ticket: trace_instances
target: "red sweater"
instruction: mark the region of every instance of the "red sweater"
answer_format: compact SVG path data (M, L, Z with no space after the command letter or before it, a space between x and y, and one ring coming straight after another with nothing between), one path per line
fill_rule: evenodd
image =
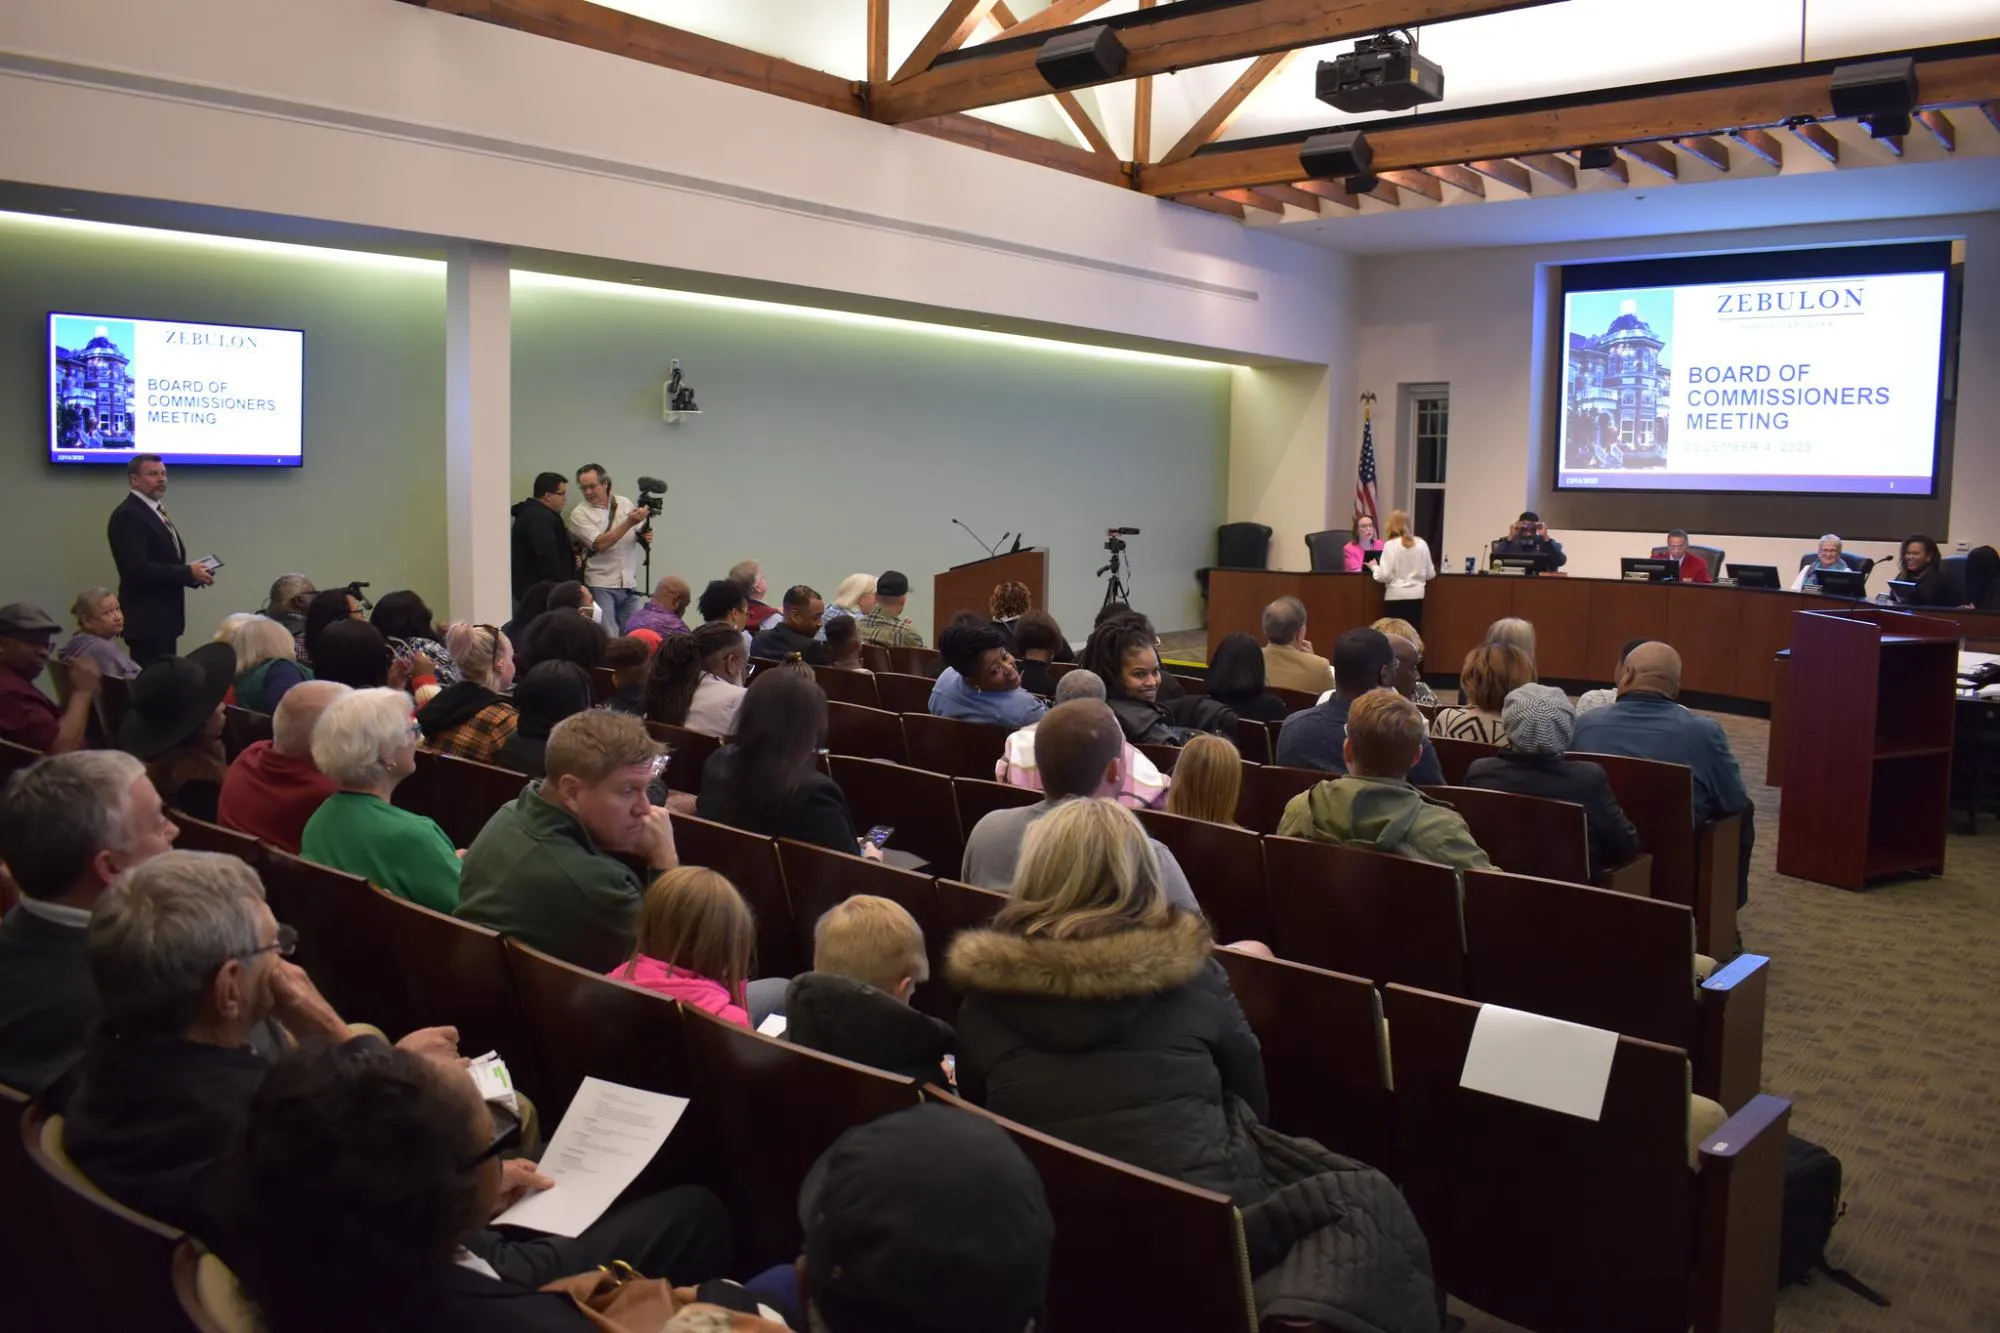
M294 855L299 854L304 826L321 804L338 789L335 783L316 768L309 758L289 756L274 750L272 742L259 740L244 750L230 766L219 795L218 820L223 826L244 832Z

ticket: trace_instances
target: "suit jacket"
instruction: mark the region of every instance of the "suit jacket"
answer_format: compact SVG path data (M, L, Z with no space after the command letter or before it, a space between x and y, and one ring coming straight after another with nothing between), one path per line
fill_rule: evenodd
M1329 660L1315 654L1306 653L1290 645L1265 644L1262 649L1268 686L1317 693L1334 688L1333 674Z
M1684 583L1711 583L1713 579L1704 557L1689 551L1680 562L1679 580Z
M82 1055L88 1030L102 1012L85 954L86 928L45 919L16 904L0 922L0 1082L38 1095L56 1081Z
M128 640L177 639L185 629L185 589L196 584L188 566L185 546L163 519L137 493L129 493L108 519L107 536L120 579L118 593L126 617L125 634Z
M1592 762L1503 751L1500 755L1475 759L1468 767L1463 781L1465 786L1573 802L1584 806L1587 822L1589 871L1593 876L1604 867L1628 860L1640 850L1638 833L1619 805L1603 766Z

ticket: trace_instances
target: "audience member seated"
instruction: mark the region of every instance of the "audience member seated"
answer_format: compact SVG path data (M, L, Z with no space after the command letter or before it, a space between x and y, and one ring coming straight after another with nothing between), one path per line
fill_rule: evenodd
M988 928L962 932L948 949L948 975L964 997L958 1016L960 1094L1001 1115L1091 1151L1230 1197L1245 1214L1260 1319L1339 1315L1338 1327L1435 1331L1440 1312L1421 1231L1387 1178L1318 1146L1263 1128L1268 1102L1261 1050L1214 954L1207 923L1166 900L1158 862L1135 817L1109 801L1069 801L1037 824L1027 841L1009 902ZM1345 1173L1340 1187L1318 1177L1330 1170ZM1385 691L1414 716L1414 706Z
M751 1026L744 996L756 938L755 920L740 893L726 877L705 868L684 866L658 877L646 891L638 912L633 953L628 960L609 972L610 977L656 992L742 1027Z
M798 670L766 670L753 680L738 711L733 739L710 756L704 768L696 809L698 816L767 836L789 838L837 851L880 860L880 850L857 836L843 791L814 763L827 732L827 696L810 675Z
M530 585L519 597L516 603L513 617L501 627L503 635L511 642L517 642L524 629L548 609L548 598L556 583L549 581L539 581Z
M308 602L299 644L298 660L317 667L316 659L321 634L332 625L348 620L362 620L364 614L358 597L346 587L318 592ZM325 672L318 672L323 679Z
M1031 825L1071 798L1117 798L1121 804L1133 799L1127 792L1126 755L1133 752L1108 707L1092 697L1063 698L1033 730L1031 757L1046 799L1034 805L990 812L968 831L960 878L968 884L1005 892L1013 883L1024 840ZM1168 848L1154 843L1168 900L1192 910L1199 910L1187 878ZM1059 690L1069 691L1071 678L1091 674L1074 670L1059 683ZM1015 778L1015 785L1030 785Z
M644 715L651 721L683 727L722 739L732 734L745 692L744 677L749 654L740 631L725 619L707 622L689 635L666 638L650 662L644 695Z
M760 632L767 622L779 615L778 609L768 605L762 600L768 593L768 583L759 561L747 558L731 568L728 577L743 589L747 603L746 626L752 633Z
M444 754L488 764L496 763L500 749L515 734L519 719L518 710L508 694L514 686L516 663L512 645L504 632L488 624L455 623L448 635L448 646L461 674L459 683L444 687L418 710L417 719L429 746Z
M1989 545L1974 547L1967 555L1965 565L1966 600L1959 608L1989 612L2000 611L2000 551Z
M86 956L86 934L92 908L105 889L127 870L169 850L177 833L137 758L115 750L50 756L16 773L0 798L0 859L8 868L23 897L0 920L0 1083L38 1095L55 1083L81 1055L88 1030L102 1012Z
M696 604L706 624L725 624L738 632L747 658L752 636L747 627L748 619L749 597L741 585L732 580L724 579L709 583Z
M389 641L399 660L413 660L420 655L429 662L440 686L454 685L460 678L459 668L443 642L447 635L435 625L433 614L420 595L413 591L402 590L385 594L373 609L370 621Z
M1334 687L1333 669L1327 659L1314 654L1307 634L1307 614L1303 602L1295 597L1280 597L1263 609L1262 626L1267 643L1262 649L1268 686L1305 692L1319 692Z
M388 687L413 689L436 683L427 663L420 655L413 659L398 659L382 632L362 620L339 620L320 631L314 653L313 670L318 679L335 681L355 689Z
M1237 717L1266 722L1282 722L1289 712L1283 701L1266 690L1266 653L1248 633L1237 632L1225 636L1209 661L1205 685L1205 696L1236 713Z
M84 747L101 673L92 657L82 656L68 664L70 695L61 709L34 683L49 663L53 636L61 626L40 609L19 602L0 607L0 738L49 754L65 753Z
M461 861L449 838L432 819L392 805L393 790L413 773L419 733L408 696L394 690L374 689L349 693L329 703L312 733L313 762L339 787L307 821L300 843L303 858L363 877L396 896L440 912L451 913L458 904Z
M1491 623L1486 633L1484 643L1488 645L1507 644L1519 649L1526 657L1532 668L1536 657L1536 633L1534 625L1530 621L1516 617L1505 617Z
M1166 805L1168 813L1235 828L1242 781L1242 756L1233 743L1214 735L1201 735L1191 738L1178 757Z
M1280 730L1274 756L1276 764L1339 773L1348 771L1344 745L1352 702L1379 688L1394 689L1398 678L1397 652L1389 637L1374 629L1358 629L1345 632L1336 643L1334 661L1335 689L1312 708L1290 715ZM1411 782L1420 786L1443 785L1442 769L1427 737L1423 737L1420 753L1408 775Z
M1147 756L1129 742L1124 742L1120 787L1114 797L1122 804L1132 809L1158 807L1169 791L1170 781ZM1029 790L1042 791L1043 783L1034 752L1037 723L1011 733L996 767L995 780ZM1053 698L1057 705L1081 698L1101 702L1105 699L1105 685L1093 672L1073 669L1058 680Z
M923 637L902 614L907 602L909 587L907 576L900 571L887 570L876 581L876 607L862 618L861 630L863 642L886 647L924 647Z
M934 715L966 721L1020 727L1034 722L1046 712L1046 706L1026 690L1006 644L1006 635L988 623L976 620L952 625L940 636L938 650L944 663L929 701L929 711Z
M1549 536L1547 526L1534 511L1524 511L1510 528L1508 536L1494 543L1490 549L1491 554L1497 556L1546 556L1548 571L1561 569L1567 559L1560 542Z
M556 583L549 590L544 613L551 611L572 611L593 624L599 623L601 613L589 588L579 581L573 579Z
M1844 557L1842 540L1837 534L1827 533L1819 539L1814 557L1801 566L1791 585L1792 590L1797 591L1819 586L1819 575L1821 571L1834 570L1849 570L1853 568Z
M285 573L272 582L262 615L281 624L297 640L302 638L305 628L307 610L318 591L310 579L301 573Z
M900 904L878 896L861 894L849 897L826 911L814 926L813 970L791 980L785 996L786 1038L796 1044L925 1083L946 1083L941 1061L955 1049L956 1037L950 1025L915 1010L910 1004L916 986L931 978L924 937L916 919Z
M495 766L532 777L544 776L546 747L554 728L564 720L592 707L592 683L586 670L568 661L546 661L532 668L517 685L513 697L518 716L515 732L502 744L493 761Z
M1695 822L1704 823L1734 813L1742 814L1739 874L1739 905L1747 902L1749 860L1754 841L1754 810L1726 736L1717 722L1679 705L1682 659L1670 645L1651 641L1632 648L1619 672L1617 702L1576 719L1572 748L1581 752L1621 755L1686 765L1693 771Z
M625 631L628 635L636 630L645 629L653 631L663 637L690 632L683 617L692 600L692 591L686 580L677 575L668 574L657 581L650 599L644 603L628 618Z
M640 1274L693 1283L724 1275L729 1263L729 1221L719 1201L702 1188L684 1187L625 1200L574 1239L549 1234L516 1240L490 1228L491 1220L519 1199L553 1183L529 1161L501 1158L520 1141L519 1123L495 1114L468 1078L444 1062L389 1048L370 1036L336 1045L319 1040L284 1056L240 1102L241 1137L225 1165L230 1216L247 1219L223 1254L257 1305L268 1333L338 1333L363 1328L391 1333L586 1333L611 1326L545 1284L622 1260Z
M668 811L653 805L647 793L663 751L637 718L594 709L566 719L551 733L546 750L547 774L494 814L465 854L457 915L582 967L602 972L629 958L634 939L634 919L644 891L639 877L617 854L630 855L656 876L679 866Z
M223 700L234 677L234 651L227 643L210 643L197 648L187 657L167 657L154 661L131 684L129 706L119 728L118 747L144 761L154 786L168 806L211 823L217 818L220 791L227 774L227 760L221 739L225 718Z
M1473 760L1462 782L1466 786L1572 802L1582 806L1587 818L1589 872L1593 877L1603 868L1629 860L1640 851L1638 833L1621 808L1601 764L1563 757L1572 746L1575 714L1567 698L1554 687L1529 682L1508 693L1502 711L1507 746L1497 755Z
M1288 802L1277 830L1280 835L1336 843L1447 865L1461 870L1490 868L1490 861L1472 837L1464 819L1448 806L1417 792L1408 775L1417 764L1424 739L1424 719L1417 707L1388 688L1377 688L1354 700L1347 716L1343 748L1346 772L1340 778L1321 782Z
M234 650L236 673L232 691L234 704L253 712L273 715L287 692L300 683L314 678L312 668L300 666L296 659L296 639L277 622L259 614L239 626L229 641Z
M827 665L841 670L866 671L858 620L851 616L837 616L826 619L823 631L824 648L828 659Z
M821 595L807 585L794 585L786 590L782 600L783 610L780 618L768 620L752 640L751 655L781 661L796 654L810 664L824 665L828 659L823 643L818 640L824 613L824 604Z
M608 637L595 622L576 612L563 608L554 608L545 612L526 627L518 643L517 674L522 680L538 665L550 662L569 662L588 672L603 664Z
M217 643L233 644L237 632L241 627L249 622L260 618L256 612L238 611L226 615L219 624L211 641Z
M1710 583L1714 580L1704 557L1689 550L1689 540L1687 532L1681 529L1674 529L1668 533L1665 545L1665 557L1675 564L1679 581L1686 583Z
M102 676L130 679L138 674L140 667L115 641L123 633L124 616L116 593L102 587L83 589L72 604L71 613L77 624L77 630L63 645L56 656L66 665L80 656L90 657Z
M1105 683L1108 703L1128 739L1137 744L1182 745L1196 731L1234 735L1237 715L1226 706L1203 695L1182 694L1167 703L1155 632L1149 621L1133 612L1104 621L1095 628L1082 653L1082 669L1094 672Z
M613 710L639 716L644 714L644 687L649 672L650 658L657 645L629 635L607 642L603 665L614 673L614 692L601 705Z
M1043 1331L1054 1225L1039 1176L1007 1131L985 1120L939 1105L925 1103L846 1130L809 1172L800 1194L799 1214L806 1227L800 1281L808 1307L797 1326L823 1333L1035 1333Z
M834 620L845 618L858 620L872 612L877 604L877 576L858 572L849 575L841 581L825 611L825 623L829 628Z
M1462 664L1459 682L1463 704L1440 707L1429 726L1432 736L1497 745L1505 744L1506 730L1502 718L1502 705L1515 689L1536 679L1532 657L1512 643L1491 641L1470 651Z
M1943 573L1942 560L1937 542L1927 536L1919 534L1906 538L1902 545L1898 571L1893 577L1916 585L1906 604L1918 606L1946 606L1951 604L1952 598Z
M1361 571L1367 563L1367 554L1380 552L1383 546L1378 536L1375 518L1371 515L1363 513L1356 515L1349 541L1342 547L1343 571L1351 573Z
M273 918L256 872L235 856L171 850L147 861L105 890L92 913L86 951L105 1017L90 1034L65 1113L64 1148L81 1172L110 1197L157 1220L220 1246L232 1237L222 1159L241 1132L250 1102L270 1066L252 1043L273 1019L288 1039L346 1041L357 1035L287 957L295 947L295 933ZM456 1062L456 1030L425 1028L402 1039L402 1048Z
M1617 691L1615 687L1589 690L1578 697L1575 710L1578 717L1599 708L1608 707L1616 701ZM1621 673L1626 660L1634 649L1650 641L1642 636L1627 641L1621 648L1617 664L1612 674L1615 682Z
M1424 643L1418 631L1408 621L1393 617L1383 617L1372 623L1371 628L1389 637L1397 659L1396 690L1422 707L1435 708L1440 704L1437 695L1421 677L1424 649Z
M993 626L1004 635L1009 653L1018 657L1019 650L1016 632L1019 619L1032 609L1032 594L1027 585L1010 580L995 585L989 597L988 617Z
M325 708L351 691L336 682L310 680L288 691L273 718L273 739L255 741L243 750L230 765L221 787L216 819L218 823L298 856L305 826L324 801L339 788L313 761L312 736Z
M1054 696L1057 678L1050 668L1067 646L1058 622L1046 611L1031 609L1020 616L1012 628L1018 655L1016 663L1023 688L1040 697L1046 698Z

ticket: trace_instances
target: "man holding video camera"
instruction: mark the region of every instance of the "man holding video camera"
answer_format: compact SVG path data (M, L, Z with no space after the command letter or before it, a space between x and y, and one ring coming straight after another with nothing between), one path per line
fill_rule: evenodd
M650 546L651 532L646 527L654 509L613 493L611 478L602 466L594 463L579 468L575 474L585 500L569 512L567 523L570 537L584 552L581 579L598 606L603 627L612 639L622 635L625 621L640 608L644 599L639 589L638 568L642 543Z

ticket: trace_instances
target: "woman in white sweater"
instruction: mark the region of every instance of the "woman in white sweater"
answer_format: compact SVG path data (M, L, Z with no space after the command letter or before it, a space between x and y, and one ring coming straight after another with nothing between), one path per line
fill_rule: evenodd
M1427 542L1413 534L1408 513L1398 508L1388 516L1383 548L1374 570L1374 578L1384 585L1385 614L1401 618L1420 628L1425 586L1437 573Z

